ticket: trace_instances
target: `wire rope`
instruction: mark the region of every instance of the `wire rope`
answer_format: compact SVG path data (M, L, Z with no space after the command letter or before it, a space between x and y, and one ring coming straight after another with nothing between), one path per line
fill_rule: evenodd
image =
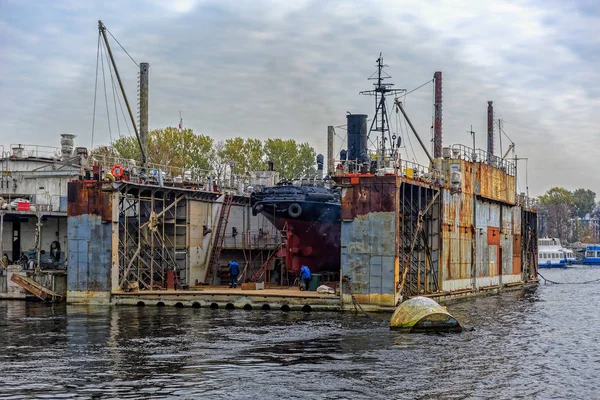
M95 82L94 92L93 113L92 129L91 136L91 147L93 150L94 138L95 127L96 107L97 92L98 74L98 68L100 53L100 38L101 40L100 33L98 34L97 53L96 73Z

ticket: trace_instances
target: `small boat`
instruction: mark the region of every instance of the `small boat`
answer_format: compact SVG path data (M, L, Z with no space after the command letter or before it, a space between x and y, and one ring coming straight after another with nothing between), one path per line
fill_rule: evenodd
M556 238L550 238L546 237L538 240L538 268L564 268L576 262L574 251L564 248L561 244L560 239ZM600 264L600 257L599 262Z
M600 245L593 245L595 246L590 246L586 247L584 255L583 264L586 265L600 265Z

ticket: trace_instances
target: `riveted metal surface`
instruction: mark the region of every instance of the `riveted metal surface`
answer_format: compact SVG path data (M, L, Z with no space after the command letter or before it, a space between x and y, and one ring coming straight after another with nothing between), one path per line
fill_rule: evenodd
M112 219L112 192L106 192L102 190L102 183L94 181L73 181L68 183L68 226L67 230L68 246L68 261L67 290L84 292L101 291L110 291L110 279L112 236L112 227L109 223Z
M477 163L476 175L476 179L478 182L479 191L477 194L483 197L508 203L513 204L515 203L514 176L508 174L502 170L487 164L481 163Z
M100 216L103 221L111 221L112 215L112 199L111 192L106 192L102 190L102 183L95 181L86 181L80 180L68 182L68 192L67 215L72 216L83 215L88 214Z
M451 190L444 189L442 192L442 204L443 208L442 219L442 278L451 280L456 279L463 279L471 276L473 237L472 225L473 205L473 196L465 193L454 193L453 195Z

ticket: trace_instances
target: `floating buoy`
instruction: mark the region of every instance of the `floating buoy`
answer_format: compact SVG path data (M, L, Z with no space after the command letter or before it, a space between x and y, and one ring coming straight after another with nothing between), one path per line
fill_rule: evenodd
M390 321L390 329L413 333L428 332L462 332L462 327L456 319L434 300L426 297L414 297L400 304L395 310Z
M113 166L111 170L111 174L116 178L118 178L122 176L123 174L123 168L118 164L117 164Z

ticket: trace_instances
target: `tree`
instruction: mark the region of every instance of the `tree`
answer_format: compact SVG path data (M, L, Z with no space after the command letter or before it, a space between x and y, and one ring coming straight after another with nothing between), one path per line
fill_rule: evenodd
M161 129L156 129L148 132L148 163L164 168L181 169L210 172L211 166L210 160L212 153L213 139L208 136L195 134L191 129L185 129L180 132L178 128L172 127ZM120 158L133 159L139 163L141 159L141 154L138 143L137 138L129 136L130 137L121 137L113 142L110 146L103 146L113 149Z
M546 236L557 237L564 241L568 240L571 229L570 223L571 213L574 207L574 197L568 190L559 187L555 187L550 189L543 195L539 197L540 211L545 222Z
M591 214L594 210L595 206L595 201L596 193L588 189L581 188L573 191L572 195L574 199L574 216L581 218L584 218L587 214Z
M234 174L248 175L251 171L264 170L265 166L263 145L260 140L251 138L243 139L239 137L231 139L227 139L224 144L224 151L225 157L232 166L232 170Z
M314 165L315 163L316 153L312 147L307 143L297 144L295 140L291 139L287 140L279 139L267 139L264 144L264 148L265 154L268 159L273 161L275 170L279 172L282 179L291 179L314 176L316 172Z

